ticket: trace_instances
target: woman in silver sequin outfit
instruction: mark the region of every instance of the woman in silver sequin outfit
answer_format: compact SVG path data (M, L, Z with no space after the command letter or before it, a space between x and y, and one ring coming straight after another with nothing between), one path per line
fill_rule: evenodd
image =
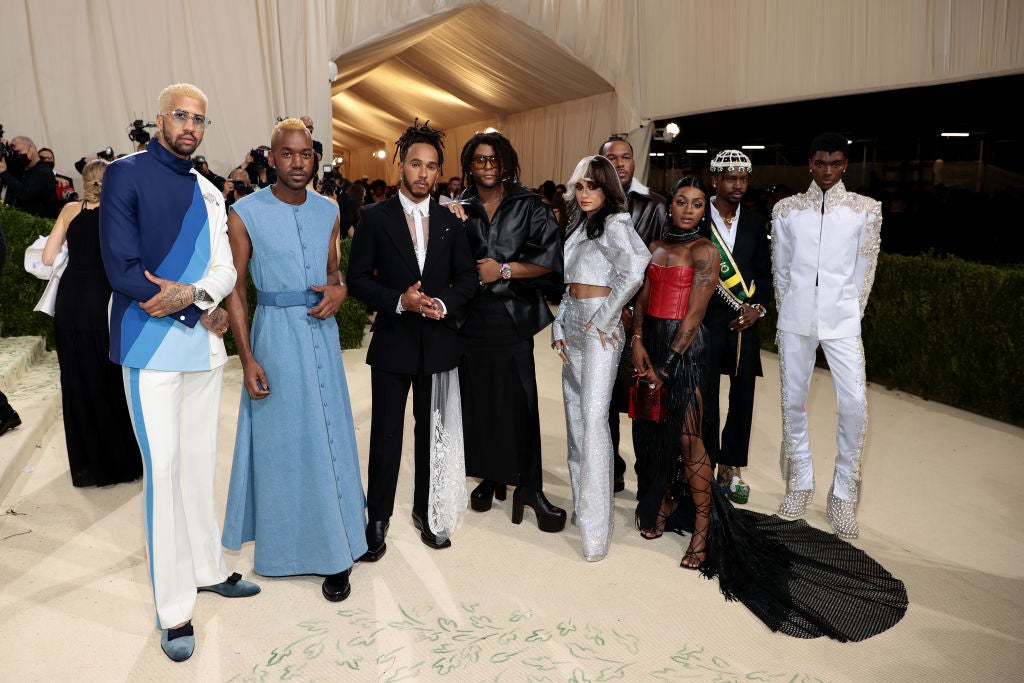
M566 292L552 327L552 345L563 361L563 390L567 428L568 464L573 492L573 523L580 528L584 557L591 562L606 557L613 525L613 453L607 416L624 336L620 318L621 309L639 288L651 254L631 224L621 184L611 163L601 155L581 159L567 185L568 224L564 250Z

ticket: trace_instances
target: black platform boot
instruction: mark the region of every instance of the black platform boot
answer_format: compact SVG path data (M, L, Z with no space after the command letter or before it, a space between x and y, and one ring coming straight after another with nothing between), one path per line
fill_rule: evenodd
M483 512L490 510L494 498L505 501L507 493L507 486L494 481L485 479L473 490L470 496L471 507L474 511Z
M522 523L524 506L532 508L537 518L538 527L541 531L555 533L563 530L566 522L566 511L551 504L546 498L541 490L529 489L517 487L513 496L513 502L512 523L517 524Z

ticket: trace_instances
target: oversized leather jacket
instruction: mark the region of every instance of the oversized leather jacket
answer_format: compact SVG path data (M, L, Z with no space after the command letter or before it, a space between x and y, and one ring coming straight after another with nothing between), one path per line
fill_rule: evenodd
M557 300L562 288L563 259L560 231L550 206L544 203L539 196L516 181L506 184L504 197L490 222L474 186L469 186L460 199L469 217L465 224L473 259L491 258L500 263L529 263L551 269L551 273L537 278L502 280L480 284L477 293L487 291L501 299L521 336L532 336L551 323L553 317L545 300L545 294L550 294ZM471 302L467 315L473 315Z
M634 178L627 193L627 201L633 225L643 241L647 245L660 238L667 225L667 208L666 199L660 195L651 191L645 186Z

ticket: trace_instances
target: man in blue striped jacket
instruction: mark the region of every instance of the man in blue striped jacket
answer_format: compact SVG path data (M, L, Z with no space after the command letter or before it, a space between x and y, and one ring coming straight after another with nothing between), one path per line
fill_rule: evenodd
M231 598L258 594L259 586L228 574L222 553L214 500L217 427L225 349L222 337L228 326L227 314L217 304L231 292L236 276L226 230L226 215L222 193L193 169L190 157L202 140L208 123L206 94L191 84L179 84L166 87L160 95L157 124L161 134L142 151L111 163L105 175L100 217L101 248L105 268L113 289L110 311L110 359L122 366L127 400L144 463L144 499L148 557L163 651L174 661L183 661L193 654L195 640L191 623L197 591L209 590Z

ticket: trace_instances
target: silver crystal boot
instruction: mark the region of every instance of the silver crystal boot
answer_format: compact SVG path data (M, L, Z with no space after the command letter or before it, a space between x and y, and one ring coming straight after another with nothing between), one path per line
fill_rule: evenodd
M797 519L804 515L806 507L812 499L814 492L814 488L805 490L788 490L781 502L778 512L778 516L789 519Z
M780 504L777 515L787 519L797 519L804 515L806 507L812 499L814 493L813 480L811 489L797 489L798 476L796 472L797 468L791 460L783 457L782 462L783 474L786 480L786 493Z
M856 506L854 501L841 499L835 496L831 486L827 495L826 511L827 516L836 535L844 539L856 539L859 535L859 529L856 517Z

